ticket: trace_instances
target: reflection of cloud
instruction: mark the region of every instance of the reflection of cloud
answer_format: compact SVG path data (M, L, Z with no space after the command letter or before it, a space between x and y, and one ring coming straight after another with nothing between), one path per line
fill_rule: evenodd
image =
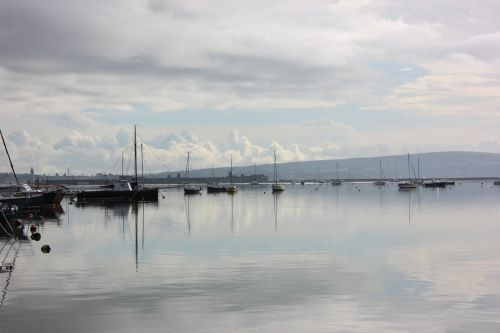
M387 257L387 261L396 269L402 272L410 278L427 283L428 286L423 293L425 297L429 297L434 301L456 301L463 302L462 306L475 307L475 302L480 302L482 297L490 295L496 291L499 292L496 267L500 266L500 258L487 259L487 253L491 253L491 250L484 249L478 246L469 248L443 245L431 246L426 245L425 247L391 251ZM471 253L477 254L485 251L484 259L472 258Z

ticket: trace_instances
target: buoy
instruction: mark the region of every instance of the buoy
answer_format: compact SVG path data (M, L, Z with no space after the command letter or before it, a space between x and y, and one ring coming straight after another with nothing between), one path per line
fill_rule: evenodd
M16 227L20 227L21 225L21 221L18 219L15 220L15 225Z
M165 199L165 196L162 196L163 199Z
M36 232L31 235L31 239L35 241L40 241L41 239L41 234L37 232Z
M30 232L32 233L36 232L37 228L35 225L31 225L30 228Z
M51 249L52 248L48 245L43 245L41 248L42 253L50 253Z

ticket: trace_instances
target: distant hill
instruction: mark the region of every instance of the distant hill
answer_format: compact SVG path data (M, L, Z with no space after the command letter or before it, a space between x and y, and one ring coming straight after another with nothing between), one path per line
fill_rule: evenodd
M339 171L339 178L358 178L362 179L379 177L379 160L381 160L384 174L388 178L403 178L408 176L407 155L394 155L388 156L331 160L307 161L279 163L278 167L279 179L331 179L336 178L336 163L338 163ZM500 154L477 152L454 151L450 152L443 152L423 153L410 155L414 171L418 173L418 160L420 160L420 174L421 178L468 177L500 177ZM242 174L250 175L254 174L254 166L245 166L233 167L233 174L238 175ZM273 164L257 165L257 173L267 175L272 179L273 169ZM211 177L212 169L200 169L191 171L191 177ZM229 167L213 169L215 176L224 176L228 174ZM167 172L160 175L167 175L176 176L178 172Z

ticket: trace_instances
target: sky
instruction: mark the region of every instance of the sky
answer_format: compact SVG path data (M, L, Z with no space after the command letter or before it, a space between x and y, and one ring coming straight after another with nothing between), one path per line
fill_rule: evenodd
M84 174L119 172L122 153L130 162L130 139L136 124L149 172L183 170L188 150L193 168L229 165L231 156L235 165L272 162L274 149L280 162L372 156L406 153L457 150L500 152L500 3L496 0L461 1L403 0L285 0L279 1L235 0L84 0L0 0L0 125L17 171L27 173L32 165L37 173L63 173ZM0 154L0 172L9 170L3 150Z

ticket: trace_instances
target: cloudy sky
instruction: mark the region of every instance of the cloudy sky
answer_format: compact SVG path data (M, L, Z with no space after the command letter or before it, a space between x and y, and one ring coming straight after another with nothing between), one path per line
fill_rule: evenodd
M118 172L117 163L128 144L135 123L143 143L148 169L155 172L183 168L187 151L191 151L193 167L228 166L230 153L236 165L271 162L274 147L281 161L373 156L397 153L453 150L500 151L500 2L496 0L465 1L461 0L372 0L285 0L272 2L257 0L107 0L0 0L0 124L19 172L27 172L32 165L40 173L64 172L68 167L75 173ZM4 152L0 156L0 171L8 171Z

